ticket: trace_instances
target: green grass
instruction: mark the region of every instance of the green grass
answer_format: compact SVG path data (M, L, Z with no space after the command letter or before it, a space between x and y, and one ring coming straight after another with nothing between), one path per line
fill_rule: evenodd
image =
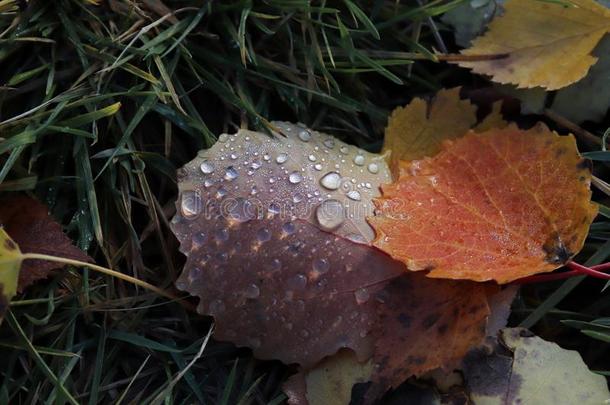
M271 119L299 121L371 150L379 149L388 112L417 95L430 94L443 86L481 83L462 70L434 62L433 49L457 50L443 24L430 25L430 20L461 2L433 0L420 7L417 2L272 0L264 1L165 1L140 1L120 0L96 2L83 0L31 1L20 11L18 1L0 0L0 193L28 192L45 202L73 239L100 264L170 289L184 262L168 227L176 195L175 171L199 150L213 144L217 135L241 127L263 130ZM280 386L292 370L278 363L256 361L248 351L211 340L200 353L211 326L210 320L117 279L69 267L17 297L0 329L0 403L140 403L277 404L285 400ZM609 345L585 336L558 320L577 318L586 322L607 314L610 303L599 282L575 280L527 288L518 302L514 324L524 319L540 333L574 345L600 370L610 370L601 360ZM582 257L591 263L605 260L610 253L605 231L588 242ZM603 127L588 129L603 133Z

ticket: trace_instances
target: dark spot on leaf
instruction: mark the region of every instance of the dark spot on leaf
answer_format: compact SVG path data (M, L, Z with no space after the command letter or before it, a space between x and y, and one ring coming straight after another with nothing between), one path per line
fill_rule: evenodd
M591 171L593 167L592 161L588 159L582 159L577 165L577 169L584 170L586 169L587 170Z
M415 364L420 365L425 363L426 359L426 357L422 356L410 356L407 358L407 362L411 364Z
M439 334L443 335L447 332L448 328L448 325L446 323L439 326L438 329Z
M400 313L398 317L397 318L398 320L404 328L409 328L411 325L411 317L404 313Z
M555 152L555 157L558 158L565 154L567 152L566 149L562 148L558 148Z
M4 248L7 250L12 251L16 250L16 245L12 240L6 239L4 244Z
M436 313L438 314L432 314L428 316L422 321L422 325L426 328L429 328L437 322L440 317L440 314Z
M563 242L559 237L557 233L554 233L545 243L543 246L543 249L547 255L545 260L549 263L558 265L566 263L573 255L568 249Z

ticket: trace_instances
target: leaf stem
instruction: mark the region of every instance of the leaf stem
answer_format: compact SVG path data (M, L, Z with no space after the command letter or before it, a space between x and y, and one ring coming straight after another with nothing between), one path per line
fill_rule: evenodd
M162 296L172 300L179 300L180 298L173 294L137 278L127 275L117 271L94 264L72 259L49 255L36 253L25 253L20 257L24 260L43 260L60 263L77 266L86 267L96 271L128 282L154 292Z
M572 261L570 261L565 266L573 270L557 273L536 275L522 278L514 281L515 284L528 284L560 280L583 275L587 275L596 278L610 280L610 274L603 273L610 270L610 262L604 263L599 265L588 267Z

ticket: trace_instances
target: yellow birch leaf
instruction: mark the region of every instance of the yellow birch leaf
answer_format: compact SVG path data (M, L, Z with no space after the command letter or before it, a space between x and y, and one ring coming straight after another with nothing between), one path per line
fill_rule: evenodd
M441 145L444 140L457 138L465 134L476 122L476 107L469 100L461 100L459 96L460 87L440 90L429 104L424 99L416 98L406 106L395 109L391 115L385 133L385 139L382 153L390 152L388 163L395 175L399 159L409 161L428 156L433 156L441 150Z
M539 86L552 90L562 88L583 78L589 69L597 60L591 53L600 40L610 29L610 10L598 4L593 0L571 0L572 6L549 2L526 0L511 0L506 3L504 15L496 18L490 23L487 33L473 41L472 46L461 52L465 55L507 54L506 58L491 60L457 62L460 66L470 68L476 73L490 75L495 82L516 84L520 88L527 88Z

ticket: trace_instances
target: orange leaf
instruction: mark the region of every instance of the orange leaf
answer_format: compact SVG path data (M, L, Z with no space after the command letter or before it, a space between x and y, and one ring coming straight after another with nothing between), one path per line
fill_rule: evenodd
M471 131L461 139L446 142L441 153L433 158L401 163L399 181L382 187L383 197L376 200L377 215L368 219L378 234L373 244L406 264L410 270L429 270L429 277L483 281L494 280L503 283L536 273L551 271L565 263L582 248L589 226L596 214L596 208L590 201L590 171L588 161L580 158L573 136L560 136L542 125L526 131L513 126L478 134Z
M19 246L22 253L39 253L63 257L87 262L91 260L87 254L73 245L71 240L64 233L61 227L48 213L47 207L35 199L24 196L15 196L4 200L0 203L0 223L11 237ZM63 267L63 264L49 261L37 260L26 260L22 264L19 276L18 291L22 291L30 285L39 280L48 277L51 271Z

